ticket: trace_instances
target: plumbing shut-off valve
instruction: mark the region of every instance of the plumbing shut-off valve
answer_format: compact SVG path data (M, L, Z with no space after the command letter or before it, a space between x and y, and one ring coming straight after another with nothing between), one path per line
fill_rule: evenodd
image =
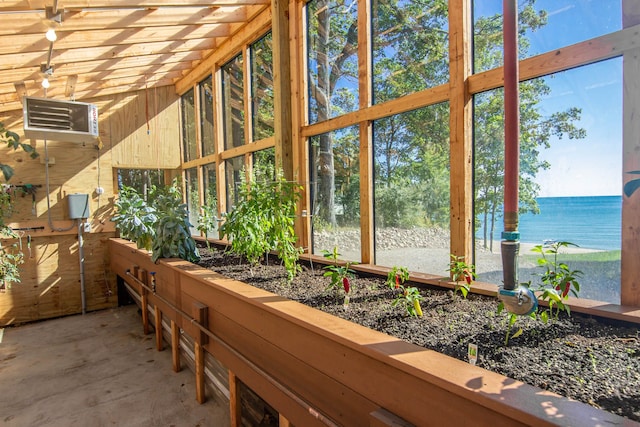
M499 291L498 298L504 305L508 312L518 315L526 315L530 314L536 310L538 306L537 299L532 290L525 286L517 285L517 258L519 250L519 231L509 232L507 231L502 233L501 249L503 268L504 285Z

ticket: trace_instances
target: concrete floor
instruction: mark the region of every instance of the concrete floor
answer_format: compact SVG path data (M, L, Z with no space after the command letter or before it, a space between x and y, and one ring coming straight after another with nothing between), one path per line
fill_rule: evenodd
M210 398L202 406L196 402L194 374L187 368L176 374L172 369L170 347L159 353L155 348L155 335L143 336L140 317L136 305L46 321L0 330L0 426L142 426L229 426L229 411L227 402L217 402Z

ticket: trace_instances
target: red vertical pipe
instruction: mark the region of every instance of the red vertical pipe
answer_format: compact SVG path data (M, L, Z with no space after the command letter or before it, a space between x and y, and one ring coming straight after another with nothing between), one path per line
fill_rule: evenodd
M518 219L519 154L519 101L518 82L519 78L518 55L517 0L503 0L503 25L504 61L504 102L505 114L504 118L505 138L504 213L504 231L517 231Z

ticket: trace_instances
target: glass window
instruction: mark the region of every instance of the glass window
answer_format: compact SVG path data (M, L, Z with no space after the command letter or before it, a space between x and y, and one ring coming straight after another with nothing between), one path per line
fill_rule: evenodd
M214 138L213 103L212 76L206 77L206 79L199 83L200 101L200 109L202 148L203 157L215 153Z
M225 150L235 147L245 145L244 124L245 120L244 101L243 60L242 55L238 55L222 67L223 118L225 139L224 144Z
M622 28L621 0L595 1L573 0L524 0L519 2L519 55L521 59L547 52L619 30ZM473 5L474 27L474 63L475 73L503 66L502 0L474 0Z
M209 207L214 215L219 218L218 207L217 187L216 168L216 163L205 164L202 168L204 185L204 191L205 205ZM215 229L207 231L207 237L218 237L217 230L218 223L214 223Z
M195 103L194 90L191 89L181 97L182 123L183 159L186 162L197 158L195 113Z
M350 127L310 138L311 184L313 240L313 254L321 254L323 250L331 251L336 246L343 260L360 261L361 257L360 230L359 147L358 126Z
M165 185L164 178L164 171L159 169L117 169L117 177L118 189L122 189L123 186L127 186L135 189L138 193L144 195L145 199L152 185L161 187Z
M227 212L231 211L237 200L238 195L237 191L244 179L244 173L245 169L244 164L244 156L239 156L225 161L226 194Z
M263 139L273 136L274 132L274 96L272 44L272 35L270 32L251 46L252 91L252 111L253 119L252 123L253 137L253 141L257 141Z
M275 181L275 149L276 148L272 147L267 149L258 151L253 153L253 170L255 176L258 177L270 176Z
M449 103L442 103L374 121L374 180L375 242L376 264L387 266L405 266L411 271L425 272L446 275L449 259L450 186L449 151Z
M617 58L520 83L521 108L519 226L521 244L519 262L519 282L531 281L535 289L539 283L543 269L537 266L538 255L530 251L533 246L566 240L580 246L560 256L559 260L585 273L581 279L581 297L619 304L620 292L620 277L622 161L622 60ZM502 267L499 256L502 225L503 153L503 90L495 90L474 96L476 263L481 280L502 284Z
M357 1L345 2L337 0L313 0L307 3L308 28L307 38L308 42L309 119L311 123L320 122L339 115L357 110L358 106L357 7Z
M380 103L448 82L449 77L448 50L448 11L446 2L401 0L392 2L387 0L373 0L372 8L373 14L372 22L373 34L373 79L374 102Z
M197 229L198 219L200 212L199 189L198 177L196 168L190 168L185 171L186 185L187 207L189 214L189 219L191 226L190 228L191 234L197 235L200 233Z
M216 163L210 163L202 166L204 181L204 189L205 203L213 202L217 202L217 188L216 167Z

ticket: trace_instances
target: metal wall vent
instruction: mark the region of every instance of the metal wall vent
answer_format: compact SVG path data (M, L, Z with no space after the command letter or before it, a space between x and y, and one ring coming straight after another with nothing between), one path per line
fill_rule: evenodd
M23 97L24 130L26 138L35 139L45 139L53 141L84 142L94 142L98 137L98 110L96 105L86 103L48 99L43 98Z

